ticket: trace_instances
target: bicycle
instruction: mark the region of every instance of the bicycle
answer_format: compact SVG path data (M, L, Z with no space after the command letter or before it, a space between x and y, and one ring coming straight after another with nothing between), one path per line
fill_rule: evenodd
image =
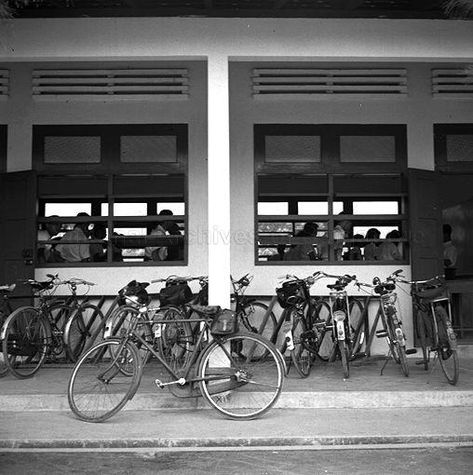
M409 376L409 368L407 360L407 354L415 353L416 349L406 349L406 338L402 326L402 322L400 318L396 304L397 297L395 281L397 276L403 270L398 270L391 274L383 282L379 277L375 277L372 284L364 283L356 281L355 285L359 288L364 287L372 289L380 298L378 310L373 325L371 334L379 338L385 338L389 349L387 357L381 371L382 374L387 363L392 357L396 363L400 365L402 373L407 377ZM376 329L380 320L381 324L381 329L377 330ZM371 344L372 335L370 339L367 345Z
M5 285L0 285L0 293L1 297L0 304L0 327L1 329L6 319L11 313L13 310L9 298L8 294L12 293L16 289L16 284L7 284ZM9 371L8 366L4 363L3 351L0 355L0 377L5 376Z
M161 389L168 387L174 396L183 397L203 396L208 404L226 417L243 420L255 418L267 412L276 402L282 390L284 374L284 369L275 347L257 334L235 332L238 321L234 312L215 307L192 305L190 309L200 316L195 319L178 319L185 323L195 323L198 329L197 341L184 365L177 370L171 367L156 348L160 325L168 325L168 320L156 318L153 310L142 304L121 338L112 338L105 340L86 351L75 364L68 383L68 399L71 410L79 419L89 422L102 422L116 414L136 393L140 384L144 365L136 345L138 342L151 353L161 365L170 381L155 379L156 386ZM156 330L153 338L149 340L143 337L139 327L146 323L154 325ZM212 334L212 341L206 340L208 332ZM264 358L256 356L264 353Z
M321 360L331 362L335 361L337 355L340 356L344 378L349 378L350 373L349 362L352 358L354 345L353 330L351 319L352 308L350 308L349 298L346 288L350 283L356 280L356 276L344 275L333 275L322 272L318 272L314 274L314 279L327 278L332 278L336 279L335 283L326 285L330 290L329 298L328 302L329 312L323 324L319 324L321 335L318 343L317 354Z
M398 273L395 278L396 282L407 284L411 286L411 294L416 317L416 325L422 350L422 362L425 370L429 369L430 353L435 353L431 371L434 369L437 359L448 382L452 385L456 385L459 378L459 362L457 350L457 339L452 324L452 315L450 297L443 277L437 276L426 280L408 281Z
M56 275L48 274L49 280L40 282L33 279L27 279L24 283L30 286L33 291L34 296L38 298L38 304L34 306L22 306L13 311L6 320L2 328L1 336L4 361L10 372L16 377L22 379L31 377L40 369L49 355L56 358L64 354L69 355L74 354L74 347L67 347L64 338L64 328L72 312L79 310L86 312L87 310L96 311L95 306L88 303L82 304L78 302L75 290L79 284L94 285L80 279L71 279L67 281L59 281ZM74 289L73 294L65 299L61 297L54 297L53 294L60 285L68 285Z

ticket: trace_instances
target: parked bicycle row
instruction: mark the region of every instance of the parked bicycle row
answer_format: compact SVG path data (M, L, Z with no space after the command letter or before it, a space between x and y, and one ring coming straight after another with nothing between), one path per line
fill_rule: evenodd
M90 288L94 284L81 279L59 280L57 276L49 275L47 281L27 280L37 297L35 306L18 308L9 314L2 327L3 374L10 372L20 378L30 377L38 371L46 359L64 358L75 363L69 386L69 399L72 410L83 420L105 420L119 410L137 391L145 363L153 356L165 367L169 380L156 379L157 388L167 387L178 397L192 397L199 391L214 408L230 417L251 418L263 413L275 403L282 389L280 374L284 375L293 366L301 377L307 377L316 361L330 362L341 360L344 378L349 377L349 362L358 357L369 357L373 337L385 338L389 347L385 364L391 359L398 363L405 375L409 374L406 339L396 305L398 284L410 285L416 309L425 369L429 368L430 352L434 353L433 365L438 360L449 382L454 385L458 380L458 361L455 336L451 324L451 307L442 279L437 277L423 282L406 281L398 270L383 280L375 278L372 283L359 282L355 276L316 272L305 278L286 275L269 304L244 296L252 278L247 274L237 281L232 278L234 309L227 310L207 305L208 281L205 276L189 277L172 276L147 283L132 281L121 289L105 314L100 305L77 296L78 287ZM248 392L248 384L266 395L257 408L236 409L235 398L227 404L229 392ZM330 279L328 296L316 297L310 295L310 287L319 279ZM350 283L369 293L365 299L350 297L346 289ZM161 284L156 306L147 288L154 283ZM372 299L377 299L377 312L371 326L368 311ZM63 285L70 286L70 297L55 297L56 290ZM101 381L101 404L90 404L90 398L98 398L96 381ZM0 286L6 304L13 286ZM188 285L193 281L198 281L200 289L195 295ZM121 379L121 391L111 391L111 383ZM218 353L224 363L216 364ZM288 365L282 355L289 356ZM88 407L96 408L91 415ZM267 382L272 374L274 381Z

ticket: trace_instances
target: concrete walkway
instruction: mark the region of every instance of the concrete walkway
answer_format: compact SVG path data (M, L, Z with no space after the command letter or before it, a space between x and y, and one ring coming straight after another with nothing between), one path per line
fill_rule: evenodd
M343 380L340 364L316 364L307 380L299 378L294 370L290 371L277 406L261 418L253 421L234 421L225 419L213 410L206 407L200 398L184 399L174 397L165 390L158 390L153 383L160 369L151 363L146 368L139 391L121 412L102 424L85 423L75 419L68 407L66 389L71 367L66 365L43 367L32 379L20 380L8 376L0 380L0 450L24 449L113 448L119 449L188 447L240 447L289 446L320 447L375 444L429 444L449 443L473 445L473 358L460 358L460 380L456 387L447 383L438 364L432 372L425 372L413 357L409 359L410 374L408 378L402 375L399 367L390 361L381 377L380 372L383 361L377 357L353 362L349 379Z

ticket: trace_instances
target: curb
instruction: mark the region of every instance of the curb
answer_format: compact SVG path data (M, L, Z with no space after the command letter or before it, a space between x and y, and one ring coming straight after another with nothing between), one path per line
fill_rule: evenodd
M253 448L258 447L262 448L271 447L318 447L351 446L355 447L364 446L377 446L392 445L390 446L448 444L473 445L473 433L469 435L431 435L381 436L301 437L221 438L177 438L173 439L165 438L139 439L87 440L71 440L57 439L35 440L22 439L14 440L0 440L0 449L56 449L60 450L69 449L134 449L215 448Z

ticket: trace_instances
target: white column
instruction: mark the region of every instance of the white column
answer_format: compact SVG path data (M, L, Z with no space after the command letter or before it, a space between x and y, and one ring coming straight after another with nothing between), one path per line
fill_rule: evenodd
M229 106L228 55L216 55L208 57L208 183L209 197L208 201L209 259L209 305L219 305L227 309L230 305L230 185Z

